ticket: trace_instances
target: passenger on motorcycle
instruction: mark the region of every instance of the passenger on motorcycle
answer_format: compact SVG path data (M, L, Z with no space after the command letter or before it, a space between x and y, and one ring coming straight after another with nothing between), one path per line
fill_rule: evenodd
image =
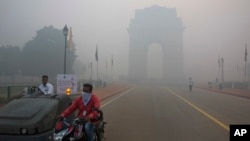
M98 121L98 117L99 113L98 114L98 109L100 109L100 101L98 97L94 94L92 94L92 90L93 88L91 84L84 84L83 87L83 91L81 96L75 99L73 103L58 117L63 118L65 118L76 110L78 110L78 117L84 119L85 123L85 131L87 135L88 139L88 141L93 141L94 129L94 124Z

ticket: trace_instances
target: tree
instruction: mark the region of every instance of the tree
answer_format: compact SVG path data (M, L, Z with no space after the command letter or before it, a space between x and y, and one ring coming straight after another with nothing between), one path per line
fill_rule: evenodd
M46 74L50 76L54 77L58 74L62 74L64 69L64 60L65 38L62 31L57 29L52 26L48 26L50 27L45 27L37 31L36 37L26 43L23 49L22 56L22 71L24 75L39 76ZM67 47L66 58L67 73L72 73L72 67L74 62L76 58L75 51L75 49L68 49Z
M18 73L20 71L20 67L21 51L20 47L16 46L12 46L8 45L5 47L6 46L1 46L0 49L0 75L7 75L12 77L12 82L14 78L14 75Z
M85 64L84 64L79 60L77 59L74 64L73 67L74 72L79 76L79 79L83 79L85 74L86 77L87 73L87 69L88 69Z

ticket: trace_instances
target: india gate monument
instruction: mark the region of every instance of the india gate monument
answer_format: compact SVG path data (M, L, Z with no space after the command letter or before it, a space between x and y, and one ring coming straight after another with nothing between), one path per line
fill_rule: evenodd
M162 83L167 84L180 84L184 82L183 57L183 35L184 27L181 18L177 17L176 8L168 8L157 6L153 6L148 8L136 10L135 13L134 19L131 20L128 28L129 40L129 64L128 75L130 82L134 82L139 83L147 82L147 58L148 48L150 44L155 43L159 44L162 48L162 54L163 58L162 62L163 74Z

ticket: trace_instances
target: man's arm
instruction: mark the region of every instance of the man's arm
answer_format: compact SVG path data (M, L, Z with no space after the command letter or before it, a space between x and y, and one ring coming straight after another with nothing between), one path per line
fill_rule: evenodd
M100 109L100 102L99 98L95 95L91 95L93 96L94 107L92 108L96 109ZM93 110L89 115L88 114L89 118L93 119L91 118L96 118L98 116L98 112L95 110Z
M79 100L83 99L80 97L76 99L75 100L63 113L62 112L60 116L62 117L66 117L72 113L77 109L79 102Z
M39 87L40 91L44 93L45 95L46 93L43 86L42 87L42 83Z
M48 87L48 93L46 94L53 94L54 93L54 89L52 84L51 83Z

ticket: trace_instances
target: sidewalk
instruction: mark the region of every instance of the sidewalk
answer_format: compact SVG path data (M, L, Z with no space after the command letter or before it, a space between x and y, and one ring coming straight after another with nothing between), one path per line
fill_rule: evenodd
M223 88L223 90L221 90L217 88L202 87L198 87L198 88L205 89L211 91L213 91L226 94L236 96L245 98L250 99L250 90L237 89L229 88Z

